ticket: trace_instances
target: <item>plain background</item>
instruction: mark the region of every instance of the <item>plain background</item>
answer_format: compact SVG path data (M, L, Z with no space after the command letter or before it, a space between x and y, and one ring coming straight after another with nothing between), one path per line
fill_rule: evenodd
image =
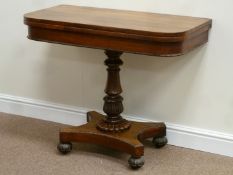
M233 134L233 60L232 56L233 46L233 15L232 10L233 4L232 0L162 0L126 0L122 1L116 0L44 0L17 0L13 1L4 1L0 7L0 93L41 100L74 106L102 110L106 72L103 62L105 58L103 51L99 50L72 47L31 41L26 38L27 28L23 23L23 14L32 11L60 4L74 4L78 5L143 11L212 18L213 26L210 35L209 43L184 56L172 58L166 58L129 54L123 54L124 65L121 72L125 110L125 114L133 115L154 120L161 120L167 122Z

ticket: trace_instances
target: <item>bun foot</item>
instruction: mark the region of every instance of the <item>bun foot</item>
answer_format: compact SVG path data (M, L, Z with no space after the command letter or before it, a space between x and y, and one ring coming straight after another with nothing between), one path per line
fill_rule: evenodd
M72 144L70 143L59 143L57 147L58 151L63 154L67 154L67 153L71 152L72 148Z
M156 148L161 148L165 146L168 142L167 138L165 136L163 137L154 137L153 140L153 144L154 144Z
M132 169L137 169L141 168L144 164L144 157L143 156L139 158L134 158L136 157L131 156L128 161L129 165Z

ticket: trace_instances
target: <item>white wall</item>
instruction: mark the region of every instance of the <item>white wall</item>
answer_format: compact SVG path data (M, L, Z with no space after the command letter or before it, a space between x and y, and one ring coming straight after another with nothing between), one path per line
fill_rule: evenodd
M124 65L121 72L124 91L124 97L125 113L150 119L161 120L171 123L178 124L233 134L233 60L232 56L233 44L233 13L232 8L233 0L194 0L145 0L141 1L131 0L113 0L109 1L103 0L31 0L4 1L0 7L0 93L42 100L75 106L96 109L101 109L103 104L102 100L106 77L105 67L103 63L105 57L102 50L98 50L70 47L32 41L26 39L27 29L23 22L23 13L59 4L73 4L89 6L135 10L195 16L213 18L213 26L208 44L184 56L173 58L163 58L129 54L123 54Z

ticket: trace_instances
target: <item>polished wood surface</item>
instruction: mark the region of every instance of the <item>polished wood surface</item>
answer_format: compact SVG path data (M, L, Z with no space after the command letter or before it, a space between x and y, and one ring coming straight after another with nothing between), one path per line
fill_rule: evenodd
M209 31L212 23L211 19L169 15L150 13L129 11L106 9L63 5L58 6L26 14L24 17L25 24L28 25L28 38L34 40L78 46L104 49L107 57L105 64L107 67L108 77L106 85L103 110L106 115L102 115L96 112L88 112L88 123L82 126L62 129L60 132L60 144L58 144L58 150L62 153L69 153L72 149L72 142L84 142L98 144L125 152L131 154L129 161L129 165L133 168L140 168L144 163L143 154L144 156L144 147L141 142L145 139L149 138L153 138L154 145L158 148L165 146L167 142L166 135L166 127L164 123L143 123L128 121L121 116L124 108L122 103L123 99L121 95L122 91L120 80L120 67L123 63L120 57L123 52L162 56L175 56L184 54L207 42Z
M210 19L182 16L169 15L152 13L119 10L96 8L84 7L65 5L58 6L26 14L24 17L25 22L29 27L29 33L28 37L31 39L64 44L79 46L128 52L151 55L164 56L175 56L183 54L207 42L208 38L208 30L210 29L212 21Z
M117 31L127 33L132 33L146 35L147 33L150 37L151 35L158 36L180 36L187 32L192 32L210 24L210 20L205 18L198 18L192 17L171 15L151 13L130 11L119 10L98 8L85 7L65 5L58 6L46 9L31 13L25 15L27 21L33 22L44 23L53 24L70 27L80 27L94 29L98 29L110 31Z
M60 139L62 143L73 142L84 142L97 144L113 148L130 154L136 157L140 157L144 155L144 147L142 141L148 138L157 137L161 137L166 135L166 127L164 123L146 123L132 122L131 129L127 132L102 132L96 128L96 124L100 121L106 117L94 111L87 114L88 120L89 122L85 125L80 126L61 129L60 135ZM92 137L92 139L89 138ZM108 143L111 142L111 144Z

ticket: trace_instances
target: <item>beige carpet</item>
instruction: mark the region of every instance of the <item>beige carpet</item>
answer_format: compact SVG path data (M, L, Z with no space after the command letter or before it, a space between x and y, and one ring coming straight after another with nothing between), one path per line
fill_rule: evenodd
M9 115L0 113L0 175L83 175L128 175L132 174L149 175L233 175L233 158L226 157L187 149L171 146L166 146L165 148L158 150L153 147L150 142L146 143L145 156L146 163L143 168L136 171L129 168L127 162L129 155L97 146L85 144L74 144L74 148L71 154L64 156L61 155L57 152L56 147L58 140L58 132L60 127L64 127L64 125L50 122Z

